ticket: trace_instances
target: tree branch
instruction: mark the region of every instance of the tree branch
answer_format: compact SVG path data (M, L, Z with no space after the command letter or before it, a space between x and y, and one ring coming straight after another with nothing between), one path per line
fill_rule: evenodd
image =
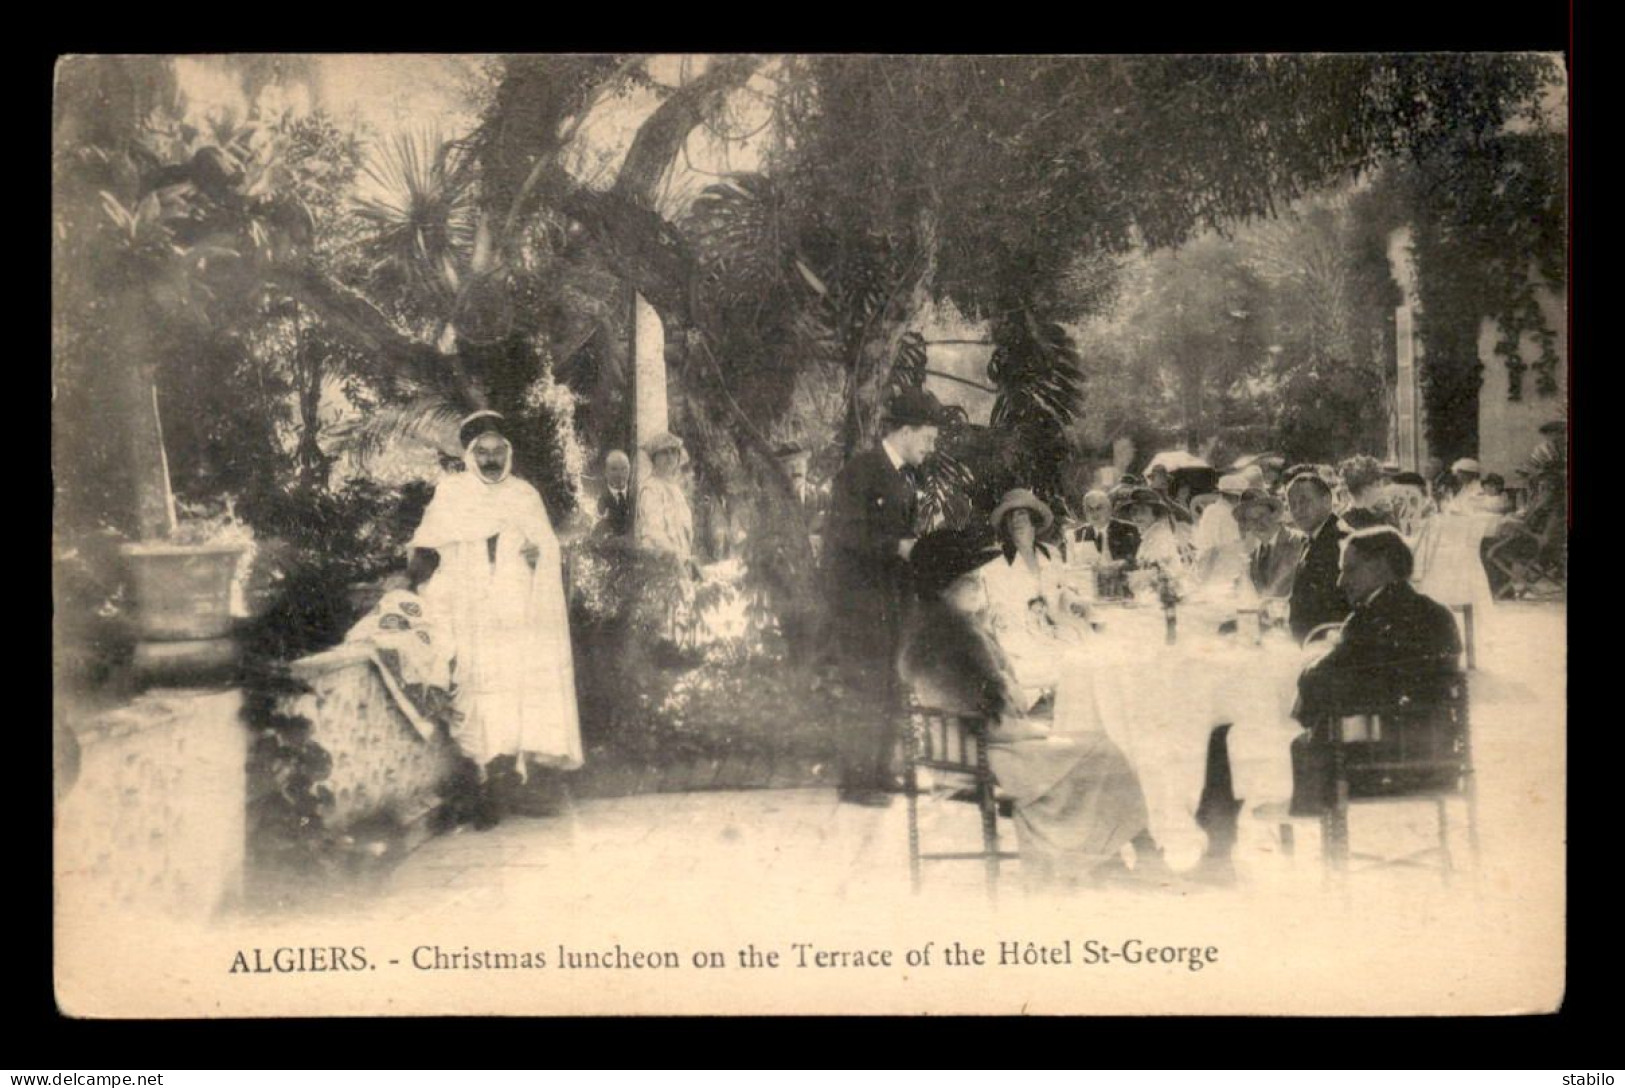
M484 407L485 398L468 377L457 355L446 355L400 331L394 322L365 298L311 266L273 268L268 277L268 283L316 311L360 348L397 363L414 379L456 397L462 403L474 408Z

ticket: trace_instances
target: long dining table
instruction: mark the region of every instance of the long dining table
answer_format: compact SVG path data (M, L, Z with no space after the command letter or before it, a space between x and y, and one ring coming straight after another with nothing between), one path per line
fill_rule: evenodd
M1054 730L1062 734L1104 732L1118 745L1137 772L1147 800L1151 829L1174 868L1187 868L1212 855L1214 815L1231 823L1228 844L1234 840L1235 804L1226 813L1202 812L1204 786L1212 792L1216 772L1247 806L1290 799L1290 743L1301 729L1292 716L1297 678L1308 658L1284 630L1262 629L1246 602L1185 600L1176 607L1172 642L1164 610L1158 602L1097 602L1093 608L1095 636L1069 652L1056 689ZM1216 728L1231 726L1218 734L1217 767L1209 755ZM1209 805L1232 799L1209 797Z

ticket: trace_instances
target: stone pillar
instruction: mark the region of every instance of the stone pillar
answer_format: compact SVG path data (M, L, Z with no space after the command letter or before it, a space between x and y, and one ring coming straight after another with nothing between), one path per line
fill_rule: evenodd
M1395 430L1393 441L1400 467L1407 471L1418 471L1428 455L1417 363L1420 345L1415 335L1415 316L1420 307L1412 245L1412 233L1409 226L1401 226L1389 233L1387 255L1392 277L1401 290L1403 301L1394 313L1396 349Z
M642 448L645 442L656 434L669 429L664 336L663 328L658 312L635 290L631 295L631 353L635 406L633 444L634 474L633 493L652 468L649 458ZM634 520L638 512L634 504Z

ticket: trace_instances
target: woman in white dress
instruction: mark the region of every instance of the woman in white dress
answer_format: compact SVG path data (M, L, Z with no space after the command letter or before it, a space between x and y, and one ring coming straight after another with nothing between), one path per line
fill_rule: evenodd
M1024 711L1038 703L1058 682L1064 652L1084 641L1090 632L1085 599L1063 584L1064 566L1037 538L1054 520L1050 509L1027 489L1009 491L991 516L1002 546L1002 551L977 571L987 594L992 632L1012 666L1028 701Z
M675 584L663 620L664 636L678 647L694 646L699 633L694 607L695 583L700 573L693 559L694 523L691 506L680 480L680 472L687 458L682 440L668 432L661 432L644 443L643 448L650 459L654 472L640 484L634 515L636 544L643 550L664 557L676 566Z
M1412 546L1415 563L1412 581L1420 593L1448 606L1473 605L1475 641L1483 641L1493 636L1495 600L1482 557L1482 542L1501 523L1500 515L1483 512L1462 501L1452 484L1447 484L1442 495L1439 510L1423 518Z
M667 432L660 432L643 445L651 460L654 473L640 485L635 511L636 539L640 547L672 556L685 565L691 560L693 547L693 520L691 508L679 480L679 471L686 455L682 440Z
M435 552L439 563L422 591L423 599L447 627L456 652L451 673L455 719L451 737L486 776L488 763L510 756L522 781L531 762L562 770L579 769L583 761L560 549L541 497L532 485L511 475L512 446L504 435L501 415L483 411L465 419L459 437L465 448L465 470L442 478L409 547Z

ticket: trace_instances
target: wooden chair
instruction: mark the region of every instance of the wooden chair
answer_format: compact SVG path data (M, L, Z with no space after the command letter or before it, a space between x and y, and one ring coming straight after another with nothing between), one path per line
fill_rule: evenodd
M1018 853L1000 850L997 820L1001 813L1010 814L1009 802L1000 800L988 756L988 732L992 724L982 716L911 704L909 726L909 755L905 770L910 872L913 891L918 894L922 881L922 866L925 861L980 860L984 865L989 901L996 901L1001 862L1020 859ZM981 819L982 850L976 851L926 853L921 850L918 807L920 771L925 770L959 785L949 798L975 803Z
M1459 625L1464 649L1465 667L1470 671L1476 670L1476 655L1474 614L1474 607L1470 602L1450 606L1452 611L1460 615Z
M1371 862L1368 868L1427 865L1423 859L1436 856L1442 877L1448 882L1454 866L1449 843L1448 801L1458 797L1465 802L1468 840L1476 868L1479 851L1476 793L1466 675L1450 680L1443 698L1430 706L1401 705L1320 723L1330 744L1333 766L1333 801L1322 817L1323 858L1333 871L1347 873L1353 860ZM1352 851L1349 840L1349 813L1352 806L1379 803L1432 803L1437 811L1438 845L1400 855L1379 855Z
M1546 586L1559 593L1566 590L1566 525L1561 511L1545 515L1539 532L1525 524L1509 523L1494 541L1485 548L1484 558L1504 579L1497 596L1513 599L1527 596Z

